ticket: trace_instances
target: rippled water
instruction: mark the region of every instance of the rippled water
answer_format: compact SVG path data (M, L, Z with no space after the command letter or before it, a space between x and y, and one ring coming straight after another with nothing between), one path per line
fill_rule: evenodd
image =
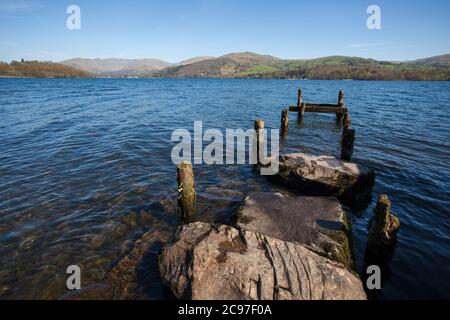
M251 128L255 118L265 119L267 127L279 128L280 110L296 102L296 89L302 86L306 102L335 102L339 88L346 90L346 101L351 111L353 125L357 131L355 160L374 168L378 174L373 200L381 193L387 193L402 224L397 246L391 265L392 276L384 285L383 298L450 298L450 129L450 83L426 82L395 82L168 79L0 79L0 298L56 298L65 292L66 266L76 264L82 268L83 285L98 282L125 251L126 244L148 231L154 232L160 242L153 254L172 236L180 220L176 213L176 169L170 160L172 130L179 128L193 129L193 120L202 120L205 128ZM199 195L196 220L228 222L246 192L257 190L278 190L264 178L256 177L249 166L200 166L194 166ZM285 151L302 151L335 155L339 153L340 130L336 129L333 115L307 114L302 127L297 126L292 113L289 135L281 148ZM355 254L361 270L367 234L367 224L372 214L373 204L366 211L352 216ZM162 298L161 293L156 288L149 298Z

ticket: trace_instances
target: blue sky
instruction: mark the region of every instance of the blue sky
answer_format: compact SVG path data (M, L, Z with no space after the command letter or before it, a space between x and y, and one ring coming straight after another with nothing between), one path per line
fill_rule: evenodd
M202 0L70 0L0 0L0 60L7 61L20 58L59 61L73 57L100 58L158 58L173 62L200 55L217 56L232 52L249 51L286 58L311 58L333 55L344 55L368 57L383 60L407 60L442 54L450 52L450 0L372 0L368 1L362 0ZM81 30L69 31L66 27L66 8L74 3L81 8ZM373 3L381 7L382 30L371 30L366 27L367 7Z

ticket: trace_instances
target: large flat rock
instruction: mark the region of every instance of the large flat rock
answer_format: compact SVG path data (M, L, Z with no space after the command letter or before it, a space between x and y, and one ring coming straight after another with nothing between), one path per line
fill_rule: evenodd
M238 228L247 230L285 241L294 242L302 244L319 254L341 263L350 268L353 266L349 242L350 230L346 214L338 200L333 197L309 197L301 196L297 197L285 195L278 193L251 193L246 197L242 207L238 210L236 221Z
M292 188L297 189L305 195L322 196L334 196L339 198L343 203L356 210L366 206L370 201L373 187L375 180L375 175L374 171L358 164L337 159L331 156L315 156L302 153L280 155L280 161L279 172L272 177L277 181Z
M360 279L340 264L316 254L302 245L273 238L246 230L240 230L224 225L213 225L199 222L180 227L173 242L165 248L159 258L159 268L163 285L177 299L208 300L212 299L223 300L346 300L367 299Z

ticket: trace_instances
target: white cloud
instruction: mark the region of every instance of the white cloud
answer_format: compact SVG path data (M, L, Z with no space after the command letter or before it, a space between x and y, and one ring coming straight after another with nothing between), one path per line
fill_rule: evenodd
M0 4L0 12L12 13L15 12L28 12L32 11L35 7L34 5L28 2L22 1L1 1Z
M386 43L380 42L382 43L362 43L352 44L345 46L345 48L352 49L362 49L367 48L382 47L389 44L390 43Z
M13 42L5 41L0 41L0 46L12 47L16 47L20 45L18 44Z

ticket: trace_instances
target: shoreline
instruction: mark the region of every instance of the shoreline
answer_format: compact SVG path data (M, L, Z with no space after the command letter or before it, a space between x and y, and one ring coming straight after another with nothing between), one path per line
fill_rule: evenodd
M128 80L145 79L224 79L247 80L274 80L297 81L343 81L348 82L353 81L376 82L450 82L450 79L446 80L423 80L387 79L382 80L362 79L303 79L281 78L270 78L248 77L149 77L104 77L100 76L98 77L38 77L16 76L4 76L0 75L0 79L124 79Z

